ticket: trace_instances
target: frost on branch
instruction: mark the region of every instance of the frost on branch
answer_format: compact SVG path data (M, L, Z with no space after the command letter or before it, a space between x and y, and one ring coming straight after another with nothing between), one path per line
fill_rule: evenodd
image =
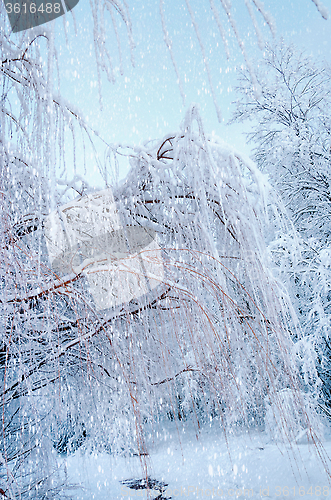
M327 9L320 0L312 0L312 1L316 6L318 10L322 17L326 20L328 19L328 11Z

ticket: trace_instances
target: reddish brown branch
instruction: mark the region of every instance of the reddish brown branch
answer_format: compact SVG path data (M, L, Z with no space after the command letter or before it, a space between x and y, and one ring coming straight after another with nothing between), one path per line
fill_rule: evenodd
M169 377L161 381L153 383L150 384L153 386L157 386L173 380L183 373L188 372L193 372L200 371L200 370L189 367L188 367L186 368L185 368L178 373L172 377Z
M40 292L36 292L31 295L28 295L24 297L17 297L7 300L9 301L4 301L0 300L0 303L5 304L14 303L18 303L31 301L39 298L43 296L44 295L51 293L61 288L65 287L79 279L81 276L81 274L78 274L74 276L69 278L65 281L57 280L60 282L56 283L53 283L53 285L45 290L41 290Z

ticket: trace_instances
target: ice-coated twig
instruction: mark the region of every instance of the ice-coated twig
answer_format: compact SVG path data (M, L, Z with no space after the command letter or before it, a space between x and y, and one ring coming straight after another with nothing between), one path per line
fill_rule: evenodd
M173 52L172 47L172 41L167 30L164 13L164 0L160 0L159 6L163 33L164 35L164 40L169 51L169 52L171 59L176 75L183 104L185 105L185 95L181 79Z
M185 0L189 14L190 14L192 24L194 28L197 37L201 52L209 83L216 112L219 121L221 124L222 118L221 112L220 110L217 99L214 87L211 76L208 59L206 54L204 45L201 38L198 25L195 19L195 17L189 1L190 0Z
M270 13L266 11L263 3L261 0L252 0L254 4L263 17L269 28L273 36L277 35L276 34L276 25L274 20Z
M228 45L228 41L226 37L226 34L220 19L219 13L215 5L215 4L214 0L210 0L210 3L213 14L219 30L223 43L226 54L227 59L231 58L230 57L230 54Z
M245 0L245 4L249 13L249 15L252 21L256 34L258 42L259 47L262 51L265 45L265 44L262 33L258 25L255 15L254 11L250 2L250 0Z
M328 11L326 7L324 5L320 0L312 0L312 1L316 6L318 10L322 17L326 20L328 19Z
M226 13L233 31L243 55L254 86L254 91L257 98L261 97L261 89L256 77L256 75L252 63L248 57L244 42L241 38L238 30L237 25L232 15L228 4L225 0L221 0L222 5Z

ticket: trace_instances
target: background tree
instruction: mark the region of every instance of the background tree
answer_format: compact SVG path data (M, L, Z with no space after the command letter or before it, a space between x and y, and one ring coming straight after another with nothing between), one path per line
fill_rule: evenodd
M252 81L246 72L242 74L239 89L242 97L238 103L234 119L240 121L249 120L253 121L253 131L249 133L250 140L255 144L254 159L263 171L267 172L273 184L277 187L297 229L304 238L318 237L324 247L330 239L330 134L331 130L330 117L330 74L328 68L320 67L295 49L281 43L277 46L267 48L265 58L261 63L259 74L259 81L261 88L261 97L256 99L252 87Z
M253 90L253 83L246 71L240 77L238 89L240 96L233 119L239 121L252 121L252 131L247 135L254 146L254 158L261 170L267 173L271 182L278 190L298 233L297 241L283 234L269 247L275 255L288 288L292 289L292 296L304 330L318 353L316 360L319 374L323 382L322 391L324 403L329 407L331 403L329 367L330 363L329 333L330 323L329 305L330 295L329 265L330 229L330 207L331 184L330 169L330 113L331 84L329 68L315 62L292 47L281 42L274 46L268 46L265 57L259 64L258 80L262 89L261 96L257 99Z

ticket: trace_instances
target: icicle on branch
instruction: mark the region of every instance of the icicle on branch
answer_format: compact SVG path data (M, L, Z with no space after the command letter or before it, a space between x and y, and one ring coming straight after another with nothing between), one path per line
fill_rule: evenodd
M318 10L322 17L326 20L328 19L328 11L327 9L320 0L312 0L312 1L316 6Z
M165 19L164 10L164 4L163 0L160 0L160 13L163 33L164 35L164 40L169 51L171 59L176 75L183 104L185 105L185 94L183 88L182 83L178 69L177 64L175 60L172 48L172 43L171 39L167 30Z

